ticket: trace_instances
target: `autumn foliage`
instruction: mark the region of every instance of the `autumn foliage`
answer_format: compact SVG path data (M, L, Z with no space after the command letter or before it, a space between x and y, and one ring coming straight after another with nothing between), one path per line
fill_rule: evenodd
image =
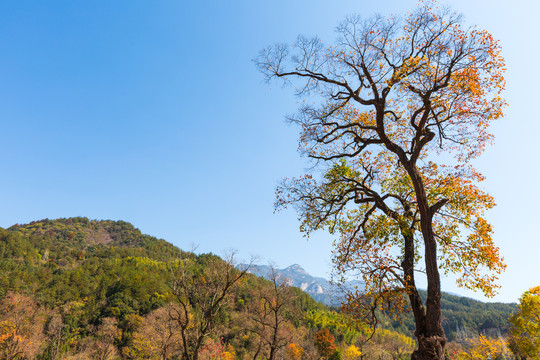
M540 286L529 289L521 296L518 311L509 319L512 324L510 346L515 355L521 358L536 359L540 359Z
M208 305L215 304L210 327L203 339L197 355L199 360L215 360L227 357L240 360L285 359L320 360L321 356L315 344L315 334L321 331L334 338L334 350L329 359L394 359L410 352L413 341L410 330L415 325L409 315L401 325L384 316L380 327L369 342L370 328L365 324L356 322L347 314L329 309L316 302L300 289L288 286L278 277L271 277L269 281L246 274L233 283L220 303L210 301L227 283L227 269L233 281L239 273L214 255L186 253L166 242L141 233L130 224L119 221L94 221L83 218L53 220L44 220L0 230L0 359L180 359L183 353L182 328L184 318L177 315L182 312L181 300L186 304L189 320L185 333L191 352L200 334L199 327L208 323ZM457 356L470 349L468 338L474 338L481 331L488 331L494 337L499 331L505 335L505 324L498 320L509 317L514 308L510 303L502 307L453 296L443 298L443 308L448 309L445 324L451 343L461 342L448 353Z
M334 344L335 340L334 336L326 328L319 331L315 334L315 345L319 352L322 358L327 359L336 351L336 345Z
M303 351L301 347L294 343L290 343L287 348L286 355L287 353L287 358L293 360L298 360L302 359Z
M505 102L500 95L504 87L504 63L498 43L487 31L463 25L462 16L427 0L423 6L403 17L348 17L337 29L339 37L335 45L326 45L318 38L299 37L293 46L275 45L262 51L255 62L268 79L278 78L298 82L297 93L306 100L290 121L300 126L299 151L317 162L315 168L303 177L284 180L277 190L277 208L293 205L299 213L302 231L308 233L325 228L339 236L334 245L334 264L336 281L342 282L351 274L359 274L366 287L349 293L347 309L361 317L381 309L398 315L409 302L414 312L419 349L413 356L417 359L438 359L443 357L445 338L441 325L440 302L440 271L459 274L458 285L492 296L497 288L496 279L505 266L492 239L492 228L485 218L485 212L494 206L494 199L479 187L484 177L470 165L470 160L478 157L493 138L488 126L501 116ZM418 269L425 272L428 284L428 299L424 304L417 293L415 276Z
M477 337L469 340L467 346L467 351L463 351L457 356L459 360L473 360L496 359L506 359L510 358L510 352L505 341L500 338L490 338L483 335Z
M0 304L0 359L33 358L39 354L43 337L44 318L40 312L36 302L30 297L18 294L9 293Z

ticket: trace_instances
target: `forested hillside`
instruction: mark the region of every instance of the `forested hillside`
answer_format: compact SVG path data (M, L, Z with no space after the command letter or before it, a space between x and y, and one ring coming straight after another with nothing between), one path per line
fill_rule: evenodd
M86 217L39 221L0 230L0 359L24 358L29 359L84 359L88 358L111 359L172 359L182 357L189 359L298 358L318 358L319 350L340 357L342 349L352 356L360 351L353 344L361 345L361 333L343 316L328 310L299 289L282 285L277 280L273 283L249 274L243 274L225 261L211 254L196 255L182 251L164 240L145 235L128 223L120 221L90 221ZM325 330L324 339L317 345L315 336L319 330ZM411 339L405 338L405 344L410 345Z
M276 359L312 359L407 358L414 346L407 319L401 324L385 319L381 330L369 341L367 327L353 323L350 317L325 307L297 288L286 286L276 276L269 281L233 268L234 258L222 259L211 254L196 255L179 249L168 242L143 234L130 224L122 221L98 221L85 218L70 218L38 221L0 230L0 359ZM505 332L507 314L513 306L484 304L464 298L446 296L444 305L448 331L454 338L474 336L484 330Z

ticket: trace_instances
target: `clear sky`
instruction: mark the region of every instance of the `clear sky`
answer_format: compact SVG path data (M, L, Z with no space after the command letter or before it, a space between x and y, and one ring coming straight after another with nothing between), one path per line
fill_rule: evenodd
M243 258L255 254L282 267L298 263L315 276L326 276L330 268L331 236L321 233L306 241L299 232L294 211L273 214L274 188L280 178L300 175L309 164L296 153L297 129L284 124L283 116L295 111L297 101L291 88L265 84L251 61L260 49L275 42L292 42L298 34L317 35L330 43L335 37L334 28L347 14L402 13L417 7L417 0L352 1L340 0L246 1L16 1L0 0L0 159L3 171L0 180L0 226L4 227L39 219L77 216L129 221L146 233L165 239L186 250L196 243L200 252L237 249ZM497 198L498 206L488 215L495 228L495 238L509 267L501 279L502 291L495 301L513 302L528 288L540 284L540 238L538 234L540 194L540 181L538 98L540 44L537 20L540 8L539 1L514 1L460 0L446 3L466 16L466 22L489 30L501 42L507 62L507 116L495 124L496 143L476 162L477 167L486 175L485 188ZM457 289L450 278L443 280L443 289L481 299L481 295Z

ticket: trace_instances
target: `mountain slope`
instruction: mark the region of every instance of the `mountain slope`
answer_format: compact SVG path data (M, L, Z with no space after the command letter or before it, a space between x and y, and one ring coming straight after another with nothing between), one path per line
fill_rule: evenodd
M100 221L83 218L70 218L53 220L43 220L0 230L0 357L4 359L2 350L13 349L19 358L36 359L80 358L143 359L162 357L157 339L170 329L176 345L170 344L170 349L177 347L166 359L178 358L178 325L171 320L171 306L176 306L173 282L180 268L188 274L194 289L213 289L219 286L210 264L223 268L225 262L213 254L196 254L184 252L166 241L143 234L131 224L121 221ZM257 349L257 338L248 330L263 294L272 294L272 285L264 279L248 275L228 293L222 309L215 313L215 328L207 337L209 357L215 357L225 352L224 346L232 346L239 359L252 358ZM324 307L296 288L287 288L282 290L289 301L283 306L289 332L313 349L312 339L317 327L306 328L307 313L323 311ZM197 312L208 298L189 297L189 320L197 322Z
M144 314L164 303L163 297L169 290L167 285L163 280L167 274L167 269L162 262L183 258L187 254L166 241L143 234L131 224L121 221L99 221L82 218L68 218L70 219L43 220L24 225L15 225L6 230L0 228L0 298L10 292L31 294L45 306L58 307L73 302L85 302L85 308L91 318L96 320L104 316L116 316L122 318L130 314Z

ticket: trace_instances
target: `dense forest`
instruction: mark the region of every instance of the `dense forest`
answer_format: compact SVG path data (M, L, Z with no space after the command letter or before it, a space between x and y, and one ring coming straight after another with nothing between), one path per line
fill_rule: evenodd
M297 288L287 286L277 275L266 280L247 273L246 269L234 267L235 263L232 255L223 259L211 254L198 255L183 251L164 240L143 234L131 224L121 221L98 221L80 217L76 218L37 221L0 230L0 359L362 359L407 359L414 347L412 318L392 319L381 314L381 323L374 335L366 325L356 322L338 309L330 309L317 302ZM508 318L515 310L514 304L486 304L466 298L445 294L443 300L444 326L449 339L448 359L472 359L476 349L497 348L500 354L508 354L502 339L508 331Z

